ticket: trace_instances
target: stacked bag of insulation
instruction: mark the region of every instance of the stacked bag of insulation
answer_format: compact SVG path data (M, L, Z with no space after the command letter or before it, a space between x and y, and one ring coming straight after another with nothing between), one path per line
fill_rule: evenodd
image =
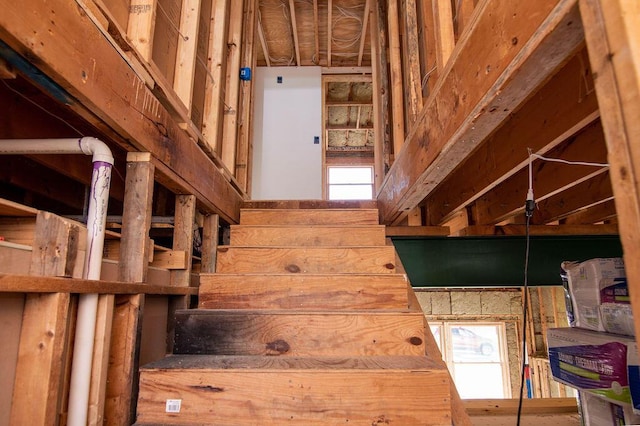
M561 266L566 298L567 311L570 328L549 329L547 335L550 367L555 380L602 399L613 408L628 407L636 414L640 413L640 374L638 350L634 336L634 326L623 261L621 258L596 258L581 263L563 262ZM590 423L588 415L585 424L603 424L596 421Z
M634 326L623 260L622 258L596 258L581 263L571 262L563 262L561 266L563 283L567 297L567 310L569 322L571 326L595 331L634 336Z

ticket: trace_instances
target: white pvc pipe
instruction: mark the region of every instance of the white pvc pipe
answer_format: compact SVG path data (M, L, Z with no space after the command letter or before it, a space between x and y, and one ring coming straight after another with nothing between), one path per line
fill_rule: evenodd
M110 150L102 141L91 137L84 137L80 139L22 139L0 140L0 154L79 154L92 155L93 167L87 224L87 239L83 278L93 280L100 280L111 172L114 160ZM98 301L98 294L82 294L79 299L70 388L67 425L72 426L85 426L87 422L92 362Z

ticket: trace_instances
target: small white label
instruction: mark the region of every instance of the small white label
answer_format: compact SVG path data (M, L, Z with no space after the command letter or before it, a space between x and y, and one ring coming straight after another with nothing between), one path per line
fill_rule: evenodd
M181 409L181 399L169 399L167 400L166 401L166 412L169 413L179 413Z

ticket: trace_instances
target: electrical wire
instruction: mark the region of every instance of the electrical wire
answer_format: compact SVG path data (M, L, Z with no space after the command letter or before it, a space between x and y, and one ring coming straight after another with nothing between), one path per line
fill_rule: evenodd
M528 275L530 246L530 234L529 229L530 225L530 221L532 214L529 214L527 209L526 218L526 226L525 239L526 243L524 271L523 296L523 308L522 331L522 348L521 379L519 395L519 400L517 416L517 426L521 425L520 424L522 407L524 395L525 374L526 366L526 355L527 357L526 342L527 319L528 311Z

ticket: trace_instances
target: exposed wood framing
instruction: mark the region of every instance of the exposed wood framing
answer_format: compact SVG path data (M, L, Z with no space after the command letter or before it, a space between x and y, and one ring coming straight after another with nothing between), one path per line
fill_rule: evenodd
M295 5L295 0L289 0L289 6L290 16L292 31L292 36L295 54L296 61L296 65L299 66L301 65L300 58L300 50L298 38L297 22L296 18Z
M363 57L367 31L369 23L370 17L371 0L366 0L365 5L363 16L362 26L362 30L360 36L360 43L358 57L358 67L362 66L362 61ZM372 41L373 44L373 38Z
M420 67L418 30L416 0L402 0L403 10L401 17L403 24L403 47L404 75L406 91L406 111L405 111L407 126L410 132L416 120L422 109L423 104L422 95L422 88Z
M631 301L634 311L640 311L640 292L637 287L640 282L640 265L636 260L640 251L640 197L637 174L640 169L640 124L637 119L639 115L640 83L640 6L637 2L616 0L610 1L580 0L580 11L587 30L585 34L591 66L595 76L595 86L601 111L601 117L608 149L612 183L620 228L625 230L621 236L624 253L626 274L630 285ZM636 336L640 336L640 315L635 315Z
M226 111L224 89L225 91L225 82L227 54L228 19L230 11L229 0L216 0L212 5L212 21L210 35L208 61L208 70L209 74L208 87L205 96L205 105L203 117L202 133L207 144L204 148L216 154L220 154L222 147L221 139L222 131L223 115Z
M237 150L235 166L235 175L239 185L247 194L251 192L251 169L253 152L252 148L253 126L254 91L253 78L250 81L244 80L240 82L240 97L238 107L238 127ZM256 70L257 58L255 40L255 33L258 22L258 4L259 0L245 0L245 19L242 44L243 48L242 59L242 67L249 67L252 72Z
M98 305L96 315L96 328L95 330L93 356L91 370L91 378L87 419L88 424L103 424L104 418L105 399L108 376L108 371L110 342L112 331L115 296L111 294L102 294L98 296Z
M590 207L579 211L571 215L564 219L563 223L568 225L591 224L609 220L616 216L615 204L614 200L609 200L604 202L593 205Z
M528 163L528 149L543 155L577 133L585 126L597 119L599 113L591 76L586 67L586 51L582 50L574 57L522 106L511 117L508 122L501 127L467 159L463 162L456 172L446 178L444 182L430 194L426 204L427 216L427 224L432 225L440 224L448 220L451 213L471 203L481 197L494 187L526 167ZM524 195L519 201L524 204Z
M219 238L219 219L218 215L209 215L205 217L203 227L203 241L201 261L201 273L215 273L216 269L217 250Z
M68 92L66 102L71 109L99 128L112 133L117 142L130 151L133 144L136 149L155 153L153 161L158 173L157 180L171 190L180 193L189 192L197 195L205 210L220 214L226 221L235 222L239 214L240 196L216 166L175 122L164 107L157 102L145 83L129 66L87 16L82 14L69 0L55 0L44 10L38 2L7 3L0 18L0 35L11 47L24 56L39 58L39 67L62 89L62 93ZM55 28L64 28L64 34L75 34L77 43L67 43L58 31L49 31L51 20L42 14L55 13ZM32 14L24 15L25 8L32 10ZM41 42L47 49L36 48ZM34 33L39 41L34 44ZM85 70L84 76L77 70Z
M433 0L433 5L434 27L436 42L436 64L439 73L443 72L455 46L455 38L453 26L452 7L451 2L446 2Z
M196 60L196 54L198 35L198 28L201 0L183 0L180 27L180 31L181 35L178 39L178 56L176 60L176 67L173 85L175 91L186 107L190 110L192 97Z
M332 61L332 40L333 34L332 36L333 20L333 0L328 0L327 28L327 67L331 67Z
M267 66L271 67L271 63L270 56L267 43L265 38L264 31L262 23L260 19L258 19L258 26L257 28L258 34L260 41Z
M131 43L140 55L146 62L150 62L153 48L153 35L156 19L157 0L153 0L144 4L131 5L129 8L129 13L127 33L127 37Z
M62 388L63 384L70 303L70 295L66 293L28 294L24 307L20 342L11 410L11 424L21 424L25 419L40 424L57 425L62 408ZM79 230L77 226L53 214L40 211L36 221L36 230L29 274L64 277L72 274L77 255L79 240Z
M242 56L242 52L241 48L243 29L244 15L244 1L232 1L230 7L227 50L226 87L223 93L225 101L225 110L223 120L222 145L222 153L221 158L228 170L235 171L238 127L238 113L240 82L240 67Z
M536 88L576 51L584 37L575 0L547 1L534 3L502 3L484 2L478 5L477 18L455 52L452 61L439 81L414 130L407 139L407 143L385 180L378 201L384 223L398 223L416 206L514 110ZM467 65L476 62L478 57L486 64L480 71ZM502 36L504 32L517 35L506 41Z
M600 225L529 225L529 234L533 236L540 235L618 235L619 232L616 224L604 224ZM524 236L526 233L526 225L512 224L499 226L487 225L476 225L470 226L456 233L456 236ZM388 229L393 229L396 227L392 227Z
M115 300L114 320L112 326L111 350L109 356L109 367L105 406L105 420L108 425L131 424L135 419L135 403L137 396L137 367L139 347L139 336L141 332L141 318L144 307L144 294L118 296ZM144 282L146 278L150 246L148 237L151 224L151 212L155 166L150 162L150 155L132 154L128 156L122 231L122 242L118 272L118 281L129 282Z
M171 285L189 287L192 259L193 240L194 238L194 228L196 209L196 200L194 195L178 195L176 198L176 203L173 242L173 249L186 252L186 256L187 264L185 269L172 271L171 274Z
M320 64L320 41L319 30L318 7L318 0L313 0L314 26L314 34L315 56L315 64L318 65Z
M381 36L379 24L379 6L370 12L373 16L371 26L371 48L372 66L373 70L372 75L372 94L374 121L374 189L373 194L375 195L380 187L386 170L385 153L385 130L386 116L385 111L388 107L388 98L382 88L385 87L385 80L388 76L386 68L386 54L385 41L381 40Z
M400 49L399 19L398 0L389 0L387 9L388 33L387 31L390 69L391 101L391 115L393 150L394 155L392 163L398 158L405 140L404 111L403 81L402 76L402 63Z

